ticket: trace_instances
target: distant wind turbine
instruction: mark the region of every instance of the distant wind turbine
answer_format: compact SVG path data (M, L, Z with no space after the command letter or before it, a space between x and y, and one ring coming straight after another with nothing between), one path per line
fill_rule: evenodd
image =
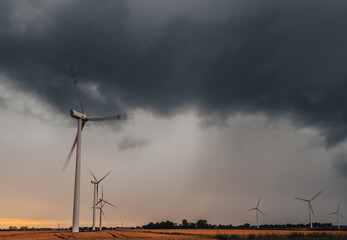
M265 214L259 209L260 199L259 197L258 201L257 206L254 208L247 210L250 211L255 210L256 212L256 220L257 228L259 228L258 219L258 212L259 212L265 216Z
M91 174L93 177L95 181L91 180L91 183L94 184L94 188L93 205L93 223L92 230L95 231L95 215L96 203L98 196L98 187L99 183L111 173L111 171L110 171L103 177L99 180L97 180L97 179L90 169L88 169Z
M107 204L115 208L117 207L113 205L105 200L104 201L103 194L103 185L102 187L102 196L96 205L99 205L100 203L100 207L96 207L100 210L100 215L99 230L100 232L102 229L102 214L105 218L105 215L103 211L103 206L104 208L105 204Z
M332 215L336 214L337 220L337 225L339 229L340 227L339 220L339 216L344 217L342 218L346 218L339 212L340 206L340 204L338 204L338 207L336 212L333 212L327 215Z
M322 193L322 191L321 191L318 193L310 200L305 199L296 197L294 198L296 199L307 202L309 206L309 212L310 224L310 228L313 228L312 221L312 215L315 216L311 203L316 197Z
M67 167L74 149L77 144L76 155L75 180L74 189L73 213L72 232L79 232L79 220L80 198L80 179L81 157L81 133L83 129L86 122L89 121L115 120L125 120L128 118L128 114L119 114L111 116L97 117L88 117L85 110L80 94L77 84L76 74L72 66L70 69L71 76L74 82L81 107L83 113L78 112L75 110L70 110L70 115L78 120L77 133L73 144L69 154L66 160L64 165L63 170Z

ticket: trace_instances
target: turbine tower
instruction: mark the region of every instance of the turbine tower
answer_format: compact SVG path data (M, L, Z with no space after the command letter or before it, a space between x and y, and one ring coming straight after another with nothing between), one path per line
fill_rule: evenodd
M344 217L342 218L346 218L339 212L340 206L340 204L338 204L338 207L336 212L333 212L327 215L332 215L336 214L337 220L337 225L339 229L340 227L339 220L339 216Z
M316 197L322 193L322 191L321 191L318 193L310 200L305 199L296 197L294 198L296 199L307 202L309 206L309 214L310 224L310 228L313 228L312 221L312 215L315 216L311 203Z
M90 169L88 169L91 174L93 177L95 181L91 180L91 183L94 184L94 188L93 205L93 223L92 230L95 231L95 215L96 203L98 196L98 187L99 183L111 173L111 171L110 171L103 177L99 180L97 180L97 179Z
M107 204L115 208L117 207L113 205L105 200L104 201L103 194L103 185L102 187L102 197L101 197L96 205L99 205L100 203L100 207L96 207L100 210L100 216L99 227L99 231L103 230L102 229L102 216L103 214L105 218L105 215L103 211L103 206L104 208L105 204Z
M102 229L102 214L105 218L105 215L102 209L103 209L103 208L105 204L106 203L101 203L99 207L95 207L98 209L99 209L100 213L99 228L99 231L103 230Z
M72 232L79 232L79 219L80 197L80 179L81 157L81 133L87 121L91 121L114 120L127 120L127 114L119 114L111 116L97 117L88 117L85 110L80 94L79 90L77 86L77 82L76 75L72 66L70 69L71 76L74 82L81 107L82 113L75 110L70 110L71 117L76 118L78 123L77 126L77 133L73 144L69 154L65 162L63 169L64 171L68 164L73 151L77 144L76 155L75 175L74 192L73 211L73 215Z
M250 211L255 210L256 212L256 218L257 230L259 228L258 219L258 212L259 212L265 216L265 214L259 209L260 199L259 197L258 201L257 206L254 208L247 210Z

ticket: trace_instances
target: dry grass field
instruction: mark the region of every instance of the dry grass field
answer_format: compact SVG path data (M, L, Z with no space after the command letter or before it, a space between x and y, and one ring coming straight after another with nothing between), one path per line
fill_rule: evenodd
M215 230L205 229L207 230L199 229L195 230L185 229L178 229L176 230L104 230L100 232L88 232L72 233L68 231L4 231L0 232L0 239L6 239L11 240L15 239L34 240L39 240L58 239L56 240L69 239L77 240L84 239L96 240L117 239L140 239L144 240L149 239L156 239L160 240L173 239L214 239L215 236L224 234L245 236L254 235L276 234L277 235L288 235L294 232L308 234L313 232L309 231L300 231L278 230ZM347 239L347 232L337 231L327 232L326 233L343 236L343 239ZM320 233L322 232L314 231L316 233Z

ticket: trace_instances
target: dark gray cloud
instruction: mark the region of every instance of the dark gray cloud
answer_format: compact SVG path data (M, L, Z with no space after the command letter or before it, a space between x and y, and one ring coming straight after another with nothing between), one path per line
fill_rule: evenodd
M341 152L337 154L335 154L335 155L332 160L333 160L333 166L335 169L337 173L340 177L347 177L347 153L345 152Z
M219 1L218 10L224 2L223 19L211 18L210 14L219 15L211 2L206 13L194 14L194 5L190 11L171 13L169 19L153 13L154 17L147 23L142 17L140 21L131 9L136 3L128 4L124 1L104 1L100 4L93 1L66 1L53 7L38 1L30 1L34 13L22 18L18 13L22 1L1 2L0 27L0 71L11 79L17 81L22 88L34 92L63 111L78 104L67 70L70 65L75 65L81 82L96 84L105 101L101 103L83 95L88 111L96 114L134 108L144 108L167 117L188 108L194 108L203 116L213 115L222 119L237 112L254 113L264 113L270 116L288 116L297 126L311 126L319 129L328 147L335 146L347 137L347 119L345 97L347 65L347 18L346 13L347 3L339 1L263 1L259 4L248 0L231 7L229 1ZM173 4L172 1L149 1L149 4ZM138 29L142 28L151 30L151 36ZM181 1L174 3L180 5Z
M123 151L127 149L131 149L143 147L147 146L149 144L149 140L147 139L140 139L130 136L125 136L127 137L123 137L121 141L118 144L118 148L119 146L120 151Z

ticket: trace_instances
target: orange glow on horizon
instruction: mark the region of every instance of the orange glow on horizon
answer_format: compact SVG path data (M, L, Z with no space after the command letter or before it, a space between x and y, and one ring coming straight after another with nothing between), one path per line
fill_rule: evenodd
M59 224L61 228L68 228L73 224L69 221L62 221L42 220L23 219L11 218L0 218L0 228L8 228L11 226L17 226L15 227L19 228L22 226L26 226L29 228L33 227L38 228L58 228ZM80 223L81 227L87 226L90 225L86 222L82 222Z
M29 228L58 228L60 225L60 228L67 228L71 227L72 223L72 221L66 221L38 220L26 219L8 218L0 218L0 229L7 229L11 226L14 226L18 228L18 229L22 226L26 226ZM123 223L119 222L116 222L118 223L106 223L102 225L105 227L121 227ZM80 221L80 227L91 227L91 222L85 221ZM131 223L125 223L124 221L124 227L127 227L138 226L137 224L131 225ZM96 225L99 226L97 221Z

